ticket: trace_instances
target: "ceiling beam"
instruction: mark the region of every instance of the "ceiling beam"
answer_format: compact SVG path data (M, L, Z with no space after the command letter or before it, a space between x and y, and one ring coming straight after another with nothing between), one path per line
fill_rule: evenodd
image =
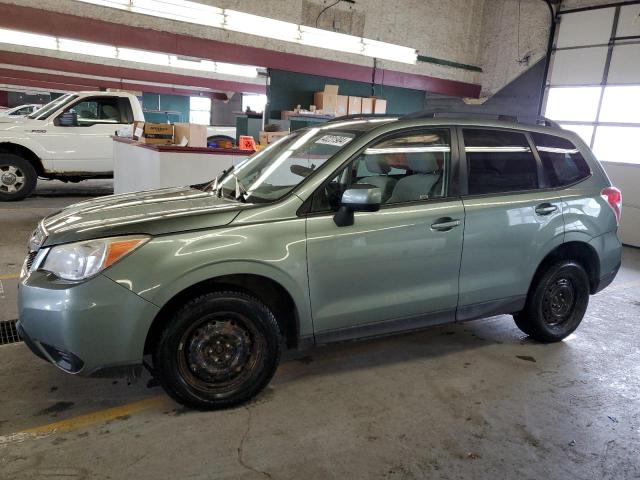
M100 20L16 5L0 4L0 27L131 48L136 48L178 55L183 55L225 62L244 64L370 83L372 78L372 68L369 67L252 47L120 24ZM455 96L477 98L480 93L481 85L385 69L376 69L376 78L380 84L414 89Z

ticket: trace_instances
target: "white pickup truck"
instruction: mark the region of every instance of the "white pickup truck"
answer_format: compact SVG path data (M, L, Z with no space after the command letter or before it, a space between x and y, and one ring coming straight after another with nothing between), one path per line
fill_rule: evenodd
M125 92L94 92L69 93L54 100L32 114L9 123L0 124L0 201L20 200L28 196L35 188L38 178L53 179L75 182L92 178L109 178L113 176L113 141L111 137L118 129L137 120L144 120L143 110L136 96ZM209 138L216 133L228 136L235 136L235 128L222 129L218 132L208 129Z

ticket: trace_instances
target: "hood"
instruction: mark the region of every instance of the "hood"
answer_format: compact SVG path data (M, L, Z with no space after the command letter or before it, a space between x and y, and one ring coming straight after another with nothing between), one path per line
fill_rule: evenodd
M41 224L47 237L44 246L104 237L131 234L141 234L158 235L183 231L223 226L231 222L241 210L253 206L229 199L219 198L214 194L189 187L181 187L107 196L74 204L44 219Z

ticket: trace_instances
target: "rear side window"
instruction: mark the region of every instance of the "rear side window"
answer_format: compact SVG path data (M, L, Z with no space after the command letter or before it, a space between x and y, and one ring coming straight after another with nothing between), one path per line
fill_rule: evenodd
M470 195L532 190L538 188L537 164L525 135L521 133L508 131L487 129L463 129L463 134L468 171L468 191Z
M566 139L552 135L537 133L530 133L542 162L544 172L548 185L552 187L557 187L564 186L575 183L591 175L590 169L587 163L576 146Z

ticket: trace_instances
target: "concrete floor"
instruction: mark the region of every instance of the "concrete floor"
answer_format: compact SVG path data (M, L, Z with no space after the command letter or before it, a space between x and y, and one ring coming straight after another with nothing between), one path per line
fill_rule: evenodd
M518 331L510 317L504 316L355 344L343 344L287 356L267 390L249 405L222 412L191 412L170 401L159 388L146 388L147 376L132 386L121 380L82 379L66 375L32 355L21 343L0 347L0 478L141 479L151 478L396 479L432 478L463 479L639 479L640 474L640 250L625 248L622 269L613 286L593 298L582 326L564 342L551 345L535 344ZM81 197L37 196L16 204L0 204L0 304L2 319L15 318L15 279L8 278L19 269L27 236L39 218ZM99 183L91 188L108 191L109 183Z

